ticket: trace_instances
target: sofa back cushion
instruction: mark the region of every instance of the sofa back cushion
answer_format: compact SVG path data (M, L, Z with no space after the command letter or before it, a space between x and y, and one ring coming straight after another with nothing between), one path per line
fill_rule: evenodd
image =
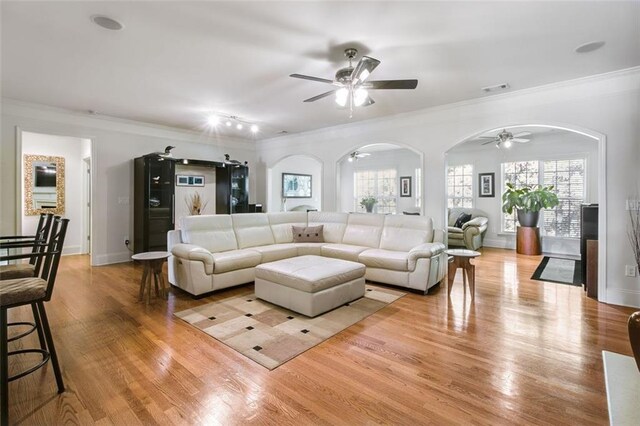
M393 215L386 215L380 243L380 249L406 252L421 244L433 241L433 223L431 217L419 216Z
M448 226L454 226L461 213L471 214L471 219L478 217L488 217L486 212L479 209L471 208L455 207L457 208L450 208L448 214Z
M202 247L214 253L238 249L237 239L233 229L231 216L227 215L202 215L200 216L188 216L181 218L181 224L180 224L182 240L185 243L197 245Z
M269 224L269 220L267 214L263 213L250 213L246 214L232 214L231 216L235 233L238 243L240 249L259 246L270 245L275 243L274 237Z
M347 213L329 212L320 212L315 211L311 212L308 212L308 226L314 226L323 225L323 234L325 242L338 244L342 242L343 237L349 216Z
M349 244L374 248L378 248L385 219L385 215L376 214L350 213L348 219L348 221L342 241L343 244Z
M286 243L290 243L293 241L292 226L305 227L307 226L307 213L302 211L297 211L293 212L283 212L269 213L267 214L275 242L279 244Z

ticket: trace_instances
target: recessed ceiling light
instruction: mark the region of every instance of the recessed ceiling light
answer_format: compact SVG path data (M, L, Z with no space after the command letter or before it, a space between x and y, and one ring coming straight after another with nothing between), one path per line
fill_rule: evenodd
M599 49L605 45L605 41L593 41L578 46L573 50L577 53L587 53L592 52L598 49Z
M102 15L94 15L90 18L95 24L103 28L116 31L121 30L124 26L119 22L112 18Z
M244 127L243 126L241 123L238 123L236 126L237 129L240 130Z
M510 88L509 84L507 83L503 83L492 86L483 87L481 90L486 93L488 93L503 90Z
M252 124L250 128L251 132L256 133L259 131L259 127L258 126L254 124L253 126Z

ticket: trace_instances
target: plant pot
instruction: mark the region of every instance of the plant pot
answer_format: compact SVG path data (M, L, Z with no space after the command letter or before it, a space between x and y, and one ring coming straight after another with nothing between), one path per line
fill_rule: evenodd
M539 219L540 211L532 212L526 212L526 213L522 210L517 210L517 216L520 226L525 227L537 227Z
M373 205L365 205L366 212L368 213L372 213L373 209Z

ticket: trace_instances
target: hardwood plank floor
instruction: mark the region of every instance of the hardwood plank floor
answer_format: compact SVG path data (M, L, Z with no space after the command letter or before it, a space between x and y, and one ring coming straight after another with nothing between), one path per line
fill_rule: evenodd
M266 369L173 316L173 312L233 295L239 290L231 289L197 301L173 288L168 301L156 299L148 307L136 300L142 267L132 263L90 268L87 256L71 256L63 258L52 302L46 304L68 391L57 396L52 370L47 368L10 384L10 423L15 424L279 424L537 424L606 424L608 420L601 350L631 355L625 321L633 309L600 304L586 297L580 287L529 280L542 256L523 256L507 250L483 249L483 255L476 259L476 300L463 293L460 271L449 300L445 286L433 289L427 296L412 293L272 371ZM9 320L30 319L29 309L12 309ZM21 360L11 359L10 369L13 373L35 359L26 357ZM34 335L10 345L10 349L38 344Z

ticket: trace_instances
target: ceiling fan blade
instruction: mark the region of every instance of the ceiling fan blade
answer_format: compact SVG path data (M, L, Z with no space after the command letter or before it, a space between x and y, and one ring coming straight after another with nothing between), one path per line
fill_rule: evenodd
M368 95L364 102L361 106L364 107L366 107L371 105L375 103L375 101L369 96Z
M320 82L324 83L333 84L333 80L304 75L300 74L291 74L290 77L308 80Z
M478 139L494 139L495 141L496 137L494 136L480 136L482 137L478 137Z
M364 82L368 78L371 73L380 63L380 61L376 59L367 56L363 56L353 70L351 74L351 81L355 84Z
M526 132L521 132L513 135L514 138L519 138L528 136L532 135L530 134L532 133L524 131Z
M313 102L320 99L324 98L333 94L337 90L332 90L321 94L307 99L302 102Z
M494 138L492 138L492 140L487 141L481 144L482 145L486 145L494 142L497 140Z
M530 141L529 139L515 138L511 139L512 142L522 143L526 143Z
M415 78L410 80L386 80L372 81L368 82L364 85L368 88L377 90L382 89L416 89L418 82Z

